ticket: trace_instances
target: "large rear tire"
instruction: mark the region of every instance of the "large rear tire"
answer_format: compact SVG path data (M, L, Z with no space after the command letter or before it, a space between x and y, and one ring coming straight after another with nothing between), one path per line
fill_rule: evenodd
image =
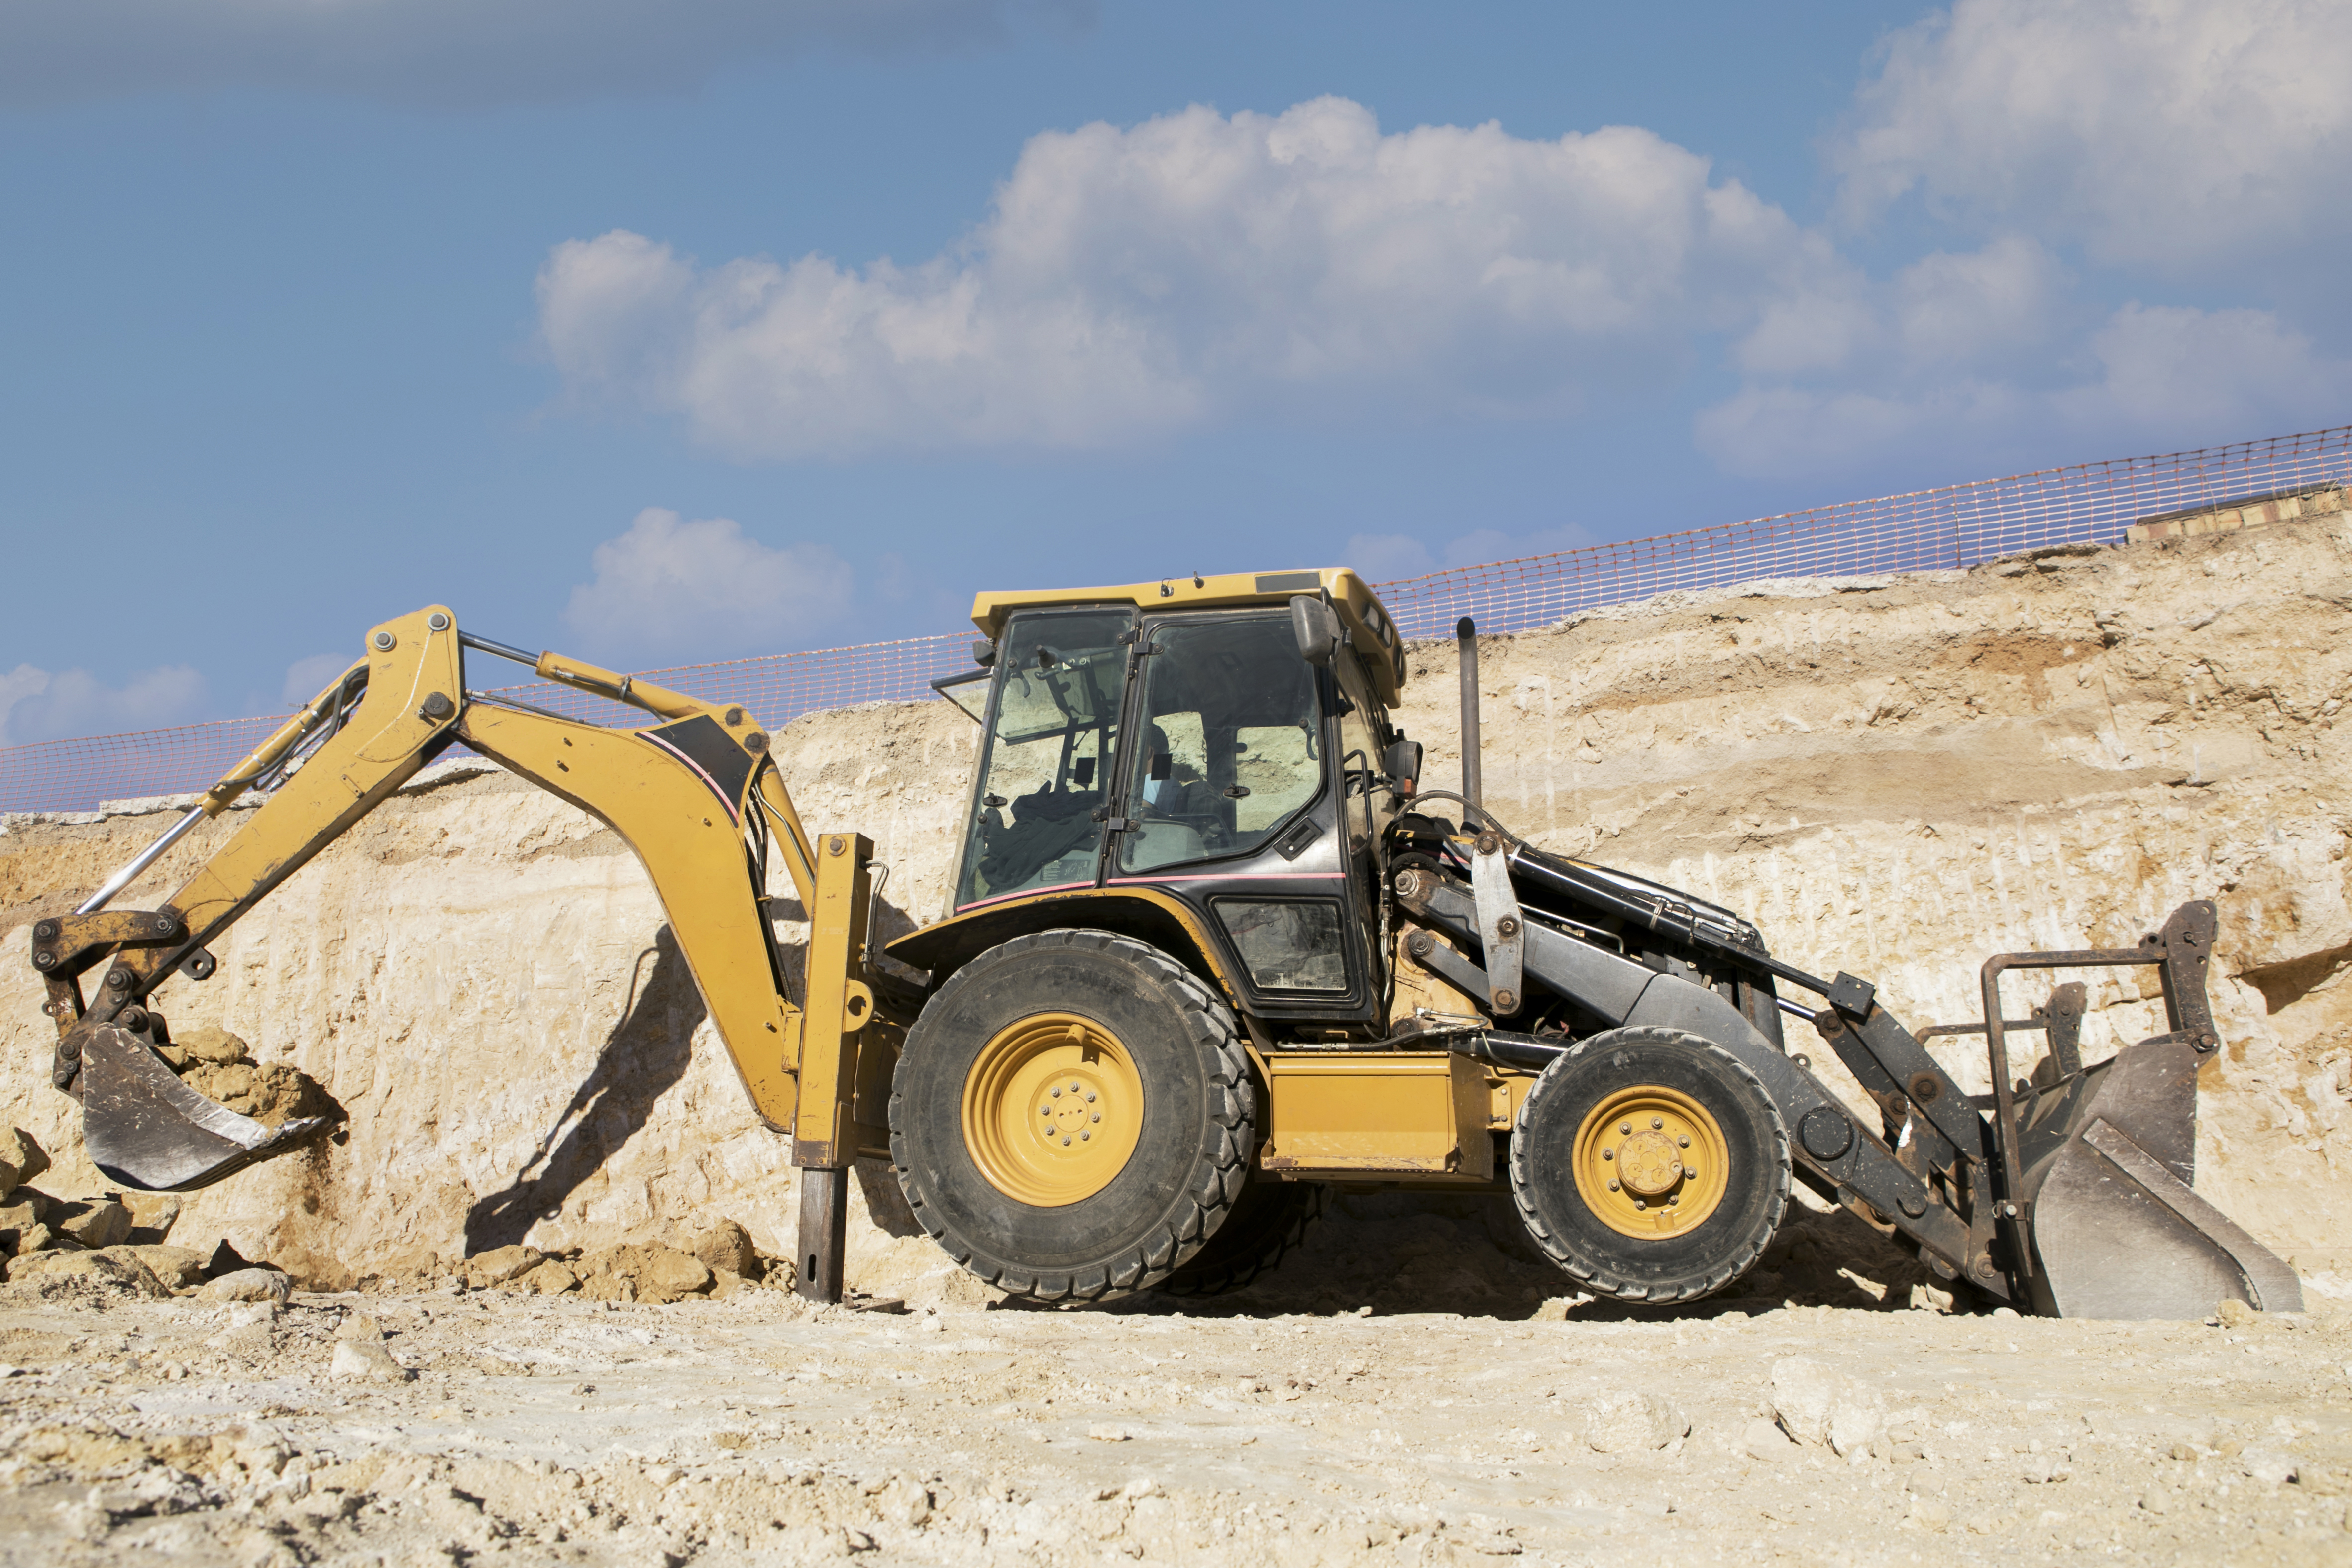
M1755 1073L1725 1049L1697 1035L1665 1028L1634 1026L1591 1036L1549 1064L1528 1092L1511 1145L1510 1176L1518 1212L1538 1246L1591 1295L1666 1303L1702 1298L1739 1277L1755 1264L1786 1213L1791 1151L1786 1125Z
M1202 1297L1238 1291L1277 1266L1285 1256L1300 1244L1307 1230L1327 1210L1329 1188L1322 1183L1285 1181L1263 1176L1252 1178L1228 1218L1197 1254L1176 1269L1157 1288L1164 1294L1180 1297Z
M1153 1286L1196 1255L1240 1200L1256 1139L1256 1101L1231 1011L1197 978L1156 948L1114 934L1080 928L1019 937L980 955L940 987L908 1033L895 1075L890 1113L893 1163L916 1218L961 1264L1008 1294L1040 1301L1096 1301Z

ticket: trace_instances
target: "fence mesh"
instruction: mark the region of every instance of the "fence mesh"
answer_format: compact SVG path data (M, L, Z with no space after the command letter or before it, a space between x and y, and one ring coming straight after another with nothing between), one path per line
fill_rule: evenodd
M1454 569L1380 585L1383 600L1407 638L1446 637L1464 615L1490 633L1530 630L1582 611L1670 592L1780 578L1864 576L1975 564L1996 557L2062 544L2121 542L2128 529L2240 507L2251 522L2296 515L2298 498L2352 483L2352 424L2315 432L2162 455L2091 463L1784 514L1664 536ZM49 741L0 749L0 811L89 811L101 800L199 791L227 771L283 721L276 716L219 721L138 733ZM811 710L927 696L930 679L969 667L971 632L643 672L644 679L708 699L740 702L773 729ZM545 682L493 688L501 694L593 722L638 722L634 710ZM486 657L470 665L478 681L493 666Z

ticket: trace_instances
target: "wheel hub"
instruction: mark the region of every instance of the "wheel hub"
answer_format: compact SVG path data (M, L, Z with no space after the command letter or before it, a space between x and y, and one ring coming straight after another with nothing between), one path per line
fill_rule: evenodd
M1109 1185L1129 1162L1139 1134L1143 1108L1140 1078L1122 1043L1100 1024L1077 1015L1057 1012L1033 1015L1002 1030L982 1048L967 1077L961 1111L966 1147L987 1180L1008 1197L1038 1207L1064 1207L1088 1198Z
M1679 1182L1684 1169L1674 1142L1661 1131L1646 1130L1636 1133L1616 1147L1614 1163L1623 1187L1645 1197L1664 1196Z
M1727 1142L1715 1118L1696 1098L1679 1090L1654 1085L1633 1085L1614 1092L1593 1107L1579 1128L1570 1155L1577 1187L1588 1208L1613 1230L1637 1239L1660 1239L1688 1232L1714 1212L1730 1186Z

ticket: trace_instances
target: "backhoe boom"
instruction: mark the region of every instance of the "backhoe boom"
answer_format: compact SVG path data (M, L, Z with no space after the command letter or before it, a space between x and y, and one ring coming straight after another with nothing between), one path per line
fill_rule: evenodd
M148 998L175 972L201 980L213 971L207 944L452 745L462 744L611 826L644 864L716 1028L760 1116L793 1140L820 1233L801 1245L803 1289L838 1298L840 1193L848 1165L862 1152L887 1152L873 1092L887 1076L898 1027L877 1014L867 945L872 844L856 833L829 834L816 852L770 754L770 737L740 705L710 703L549 653L534 656L459 632L447 608L434 605L372 629L367 654L210 790L166 839L166 845L256 786L276 788L155 911L108 911L103 905L161 852L152 848L72 914L38 922L33 952L59 1031L52 1079L82 1100L90 1156L109 1176L140 1187L193 1190L316 1135L326 1124L314 1117L271 1129L226 1110L182 1085L154 1050L170 1037ZM643 709L659 722L630 729L599 727L467 687L467 648L530 664L542 677ZM804 1006L790 998L765 897L767 853L777 849L811 922ZM81 976L103 968L95 996L84 997Z

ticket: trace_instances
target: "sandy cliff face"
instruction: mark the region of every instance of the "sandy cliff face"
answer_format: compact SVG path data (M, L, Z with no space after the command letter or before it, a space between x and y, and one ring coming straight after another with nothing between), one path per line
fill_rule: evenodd
M1914 1025L1974 1017L1976 965L2004 948L2129 945L2187 897L2217 898L2223 925L2213 992L2228 1046L2206 1075L2200 1187L2308 1269L2352 1269L2352 924L2345 853L2352 820L2340 705L2352 694L2352 527L2342 515L2264 529L1874 581L1779 583L1648 601L1485 646L1487 803L1539 843L1660 877L1747 912L1782 956L1818 972L1858 972ZM794 1196L785 1145L755 1121L626 848L579 812L499 774L445 782L396 800L315 862L217 946L219 975L158 997L174 1025L219 1024L324 1082L351 1113L346 1138L194 1196L182 1226L260 1254L300 1246L362 1269L519 1240L565 1246L610 1229L661 1236L728 1214L787 1251ZM940 913L977 728L947 703L812 715L787 728L776 750L811 829L859 828L878 841L898 928ZM0 1027L9 1046L0 1116L33 1129L59 1157L53 1191L94 1190L67 1101L46 1087L50 1034L24 953L36 913L70 904L169 819L13 824L0 845ZM1454 779L1452 648L1417 651L1403 725L1432 747L1431 782ZM2094 981L2086 1052L2158 1030L2153 976L2116 971ZM928 1243L855 1228L851 1283L931 1266ZM158 902L216 838L198 834L121 902ZM1982 1060L1957 1043L1942 1053L1980 1087ZM2011 1016L2040 996L2020 981Z

